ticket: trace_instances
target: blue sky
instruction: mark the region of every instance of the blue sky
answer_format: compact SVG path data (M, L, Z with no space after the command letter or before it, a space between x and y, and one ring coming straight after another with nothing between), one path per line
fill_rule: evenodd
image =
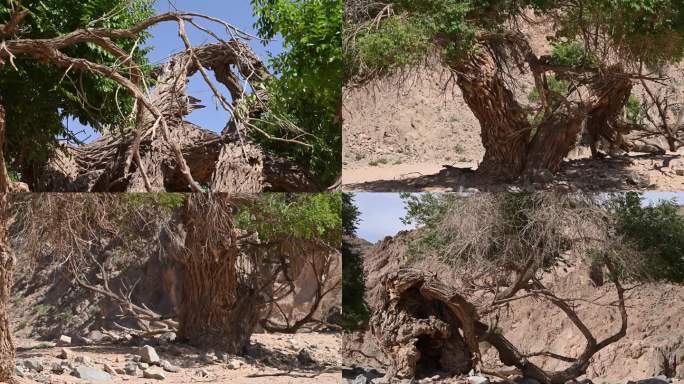
M155 7L158 13L167 12L176 10L205 14L225 21L252 35L256 35L253 25L255 21L249 0L156 0ZM191 78L188 88L189 94L201 100L205 108L196 110L187 117L188 120L202 127L219 133L228 121L229 117L227 113L213 101L213 96L210 89L204 82L199 73ZM150 29L152 36L145 45L153 48L148 56L151 63L160 63L174 53L183 50L184 46L177 32L177 22L165 22ZM282 41L278 37L265 46L259 40L253 40L250 45L258 56L267 61L269 53L276 55L283 50ZM67 125L72 132L80 132L79 139L89 142L99 137L91 128L83 126L76 121L70 120ZM186 22L186 29L193 45L216 42L215 40ZM225 29L202 20L198 20L202 26L207 27L220 36L227 37ZM228 92L221 84L216 83L227 96Z
M386 236L392 236L396 234L401 230L413 228L403 224L399 219L405 215L405 208L403 202L400 198L398 193L355 193L355 202L360 212L360 222L357 231L357 235L362 238L374 243L382 239ZM674 199L680 204L684 204L684 192L646 192L644 195L644 203L648 205L663 199L667 200Z

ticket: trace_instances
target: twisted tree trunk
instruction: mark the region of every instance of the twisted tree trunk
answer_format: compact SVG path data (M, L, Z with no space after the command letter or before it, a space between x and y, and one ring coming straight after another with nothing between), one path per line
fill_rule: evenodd
M279 191L315 191L321 189L307 172L292 164L285 167L273 166L289 162L266 153L247 137L246 120L259 117L269 96L260 90L258 94L260 102L251 103L243 116L234 111L245 109L241 103L244 93L238 75L250 79L251 84L261 83L269 77L267 70L248 45L233 39L224 44L211 44L195 47L175 55L157 71L157 82L150 96L151 104L161 113L169 129L170 140L178 145L191 175L196 182L211 191L236 193L243 192L260 192L266 189L275 189ZM55 152L47 164L41 165L35 174L32 189L36 191L139 192L149 189L155 191L189 191L189 186L167 141L160 133L159 120L148 110L140 108L134 134L123 135L119 132L110 132L92 143L75 147L67 147ZM217 81L228 87L233 102L231 107L221 94L221 102L234 112L227 129L219 135L183 120L196 106L186 92L188 79L199 71L206 75L205 68L211 69ZM139 160L135 156L135 147L139 148Z
M231 354L242 354L249 343L250 337L257 323L260 308L265 296L259 285L265 263L244 253L238 245L238 230L233 226L232 213L233 208L229 197L224 195L192 195L186 199L182 214L182 220L186 232L185 243L185 251L181 258L184 270L183 293L179 316L179 335L189 340L194 345L206 347L214 347Z
M489 175L511 177L517 176L524 170L531 128L524 110L515 99L513 94L506 86L503 80L497 63L485 44L480 44L475 52L464 62L451 65L458 75L457 81L466 102L480 123L482 142L485 149L484 159L477 170Z
M463 374L478 366L480 357L479 347L475 331L477 316L474 306L453 290L416 270L403 270L398 273L388 276L383 282L386 293L382 308L372 315L370 322L371 333L379 340L378 345L391 362L388 372L388 377L410 378L419 377L429 377L440 371L450 374Z
M484 174L496 177L512 178L525 174L529 175L552 174L558 171L563 160L574 146L585 123L592 140L592 153L596 154L595 144L601 137L625 150L629 149L618 129L618 118L631 92L632 82L619 67L609 67L606 74L597 74L596 79L590 86L589 100L580 102L564 102L554 110L550 107L547 99L548 91L546 84L542 81L542 74L547 71L574 71L573 67L552 66L534 55L526 40L514 32L483 36L473 52L466 60L448 64L457 75L457 83L467 104L480 123L482 142L486 152L478 170ZM497 57L496 52L509 49L519 68L523 68L523 63L531 69L545 109L544 119L532 136L532 126L528 120L526 112L506 85L500 62L508 57Z
M591 86L595 103L593 107L589 112L586 125L586 129L590 139L590 147L593 158L599 158L599 154L597 145L602 138L609 142L612 147L616 146L628 152L630 148L625 142L620 131L618 119L631 93L633 85L629 78L621 74L623 72L621 67L612 67L610 73L603 75L595 82Z

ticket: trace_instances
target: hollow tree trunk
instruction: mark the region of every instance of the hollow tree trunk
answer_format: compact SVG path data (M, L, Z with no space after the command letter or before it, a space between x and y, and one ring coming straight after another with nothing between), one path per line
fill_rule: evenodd
M5 113L4 106L0 102L0 381L11 382L11 378L14 373L14 361L15 351L13 343L8 311L12 281L12 277L14 266L14 257L10 254L6 228L7 218L7 194L10 187L4 157L5 117Z
M461 90L465 101L480 123L482 142L485 149L484 158L478 169L483 173L496 176L513 177L518 176L522 171L525 165L531 127L524 110L515 99L513 93L506 87L496 63L486 46L480 45L478 50L465 62L451 65L458 75L457 83Z
M442 284L425 276L420 271L404 270L398 273L393 274L383 281L383 285L387 292L382 309L373 314L370 321L371 332L378 339L380 348L391 362L387 374L389 378L401 378L430 377L439 371L451 374L464 374L479 365L479 348L474 327L477 317L474 307L459 295Z
M225 195L190 195L183 208L182 218L186 233L185 243L186 251L181 260L184 266L184 284L179 316L179 335L189 340L191 344L204 347L214 347L231 354L242 354L247 346L251 335L257 323L260 306L263 296L256 282L260 266L252 260L247 260L238 247L237 230L233 225L230 208Z

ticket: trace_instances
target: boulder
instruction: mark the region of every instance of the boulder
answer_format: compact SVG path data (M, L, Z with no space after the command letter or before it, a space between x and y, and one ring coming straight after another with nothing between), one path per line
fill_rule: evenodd
M149 369L144 371L143 372L143 377L148 379L165 380L166 378L164 374L160 371L157 369Z
M61 335L58 340L56 345L61 347L65 346L69 346L71 345L72 341L71 337L65 335Z
M84 380L95 383L107 383L111 382L111 376L107 373L102 370L96 368L83 366L77 366L72 373L72 375L81 379Z
M162 360L160 364L163 370L168 372L175 373L180 371L180 368L176 366L175 366L168 361L164 360Z
M130 362L126 364L124 368L125 374L132 376L138 376L140 372L138 365L136 362Z
M141 347L139 354L139 355L144 363L154 364L158 364L160 359L155 349L148 345L144 345L146 346Z
M38 372L42 372L44 368L43 363L41 360L33 358L34 359L28 359L23 361L23 364L25 368L31 371Z

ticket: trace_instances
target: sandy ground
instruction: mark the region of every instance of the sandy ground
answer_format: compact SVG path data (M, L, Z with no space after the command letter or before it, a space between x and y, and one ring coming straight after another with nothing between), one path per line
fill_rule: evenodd
M201 351L179 344L173 344L155 347L160 357L179 367L180 371L176 373L164 372L166 379L162 381L124 375L113 377L111 383L151 383L155 382L172 383L224 383L247 384L265 383L274 384L307 383L319 383L332 384L341 382L340 358L339 354L340 336L336 334L310 333L302 333L294 335L272 334L253 334L251 349L258 349L258 357L230 357L234 361L239 361L240 367L236 369L230 369L229 365L224 363L205 363L201 361ZM99 346L75 347L68 348L77 356L86 356L91 362L89 366L102 369L106 363L113 368L123 368L137 351L138 347L128 346L97 345ZM30 359L38 359L44 362L46 367L65 361L58 358L61 348L46 345L46 343L28 339L17 339L17 363ZM20 383L34 383L38 382L60 384L84 383L88 382L66 374L51 374L44 369L45 376L38 381L24 378L20 379ZM305 369L295 368L292 359L302 347L308 351L315 362Z

